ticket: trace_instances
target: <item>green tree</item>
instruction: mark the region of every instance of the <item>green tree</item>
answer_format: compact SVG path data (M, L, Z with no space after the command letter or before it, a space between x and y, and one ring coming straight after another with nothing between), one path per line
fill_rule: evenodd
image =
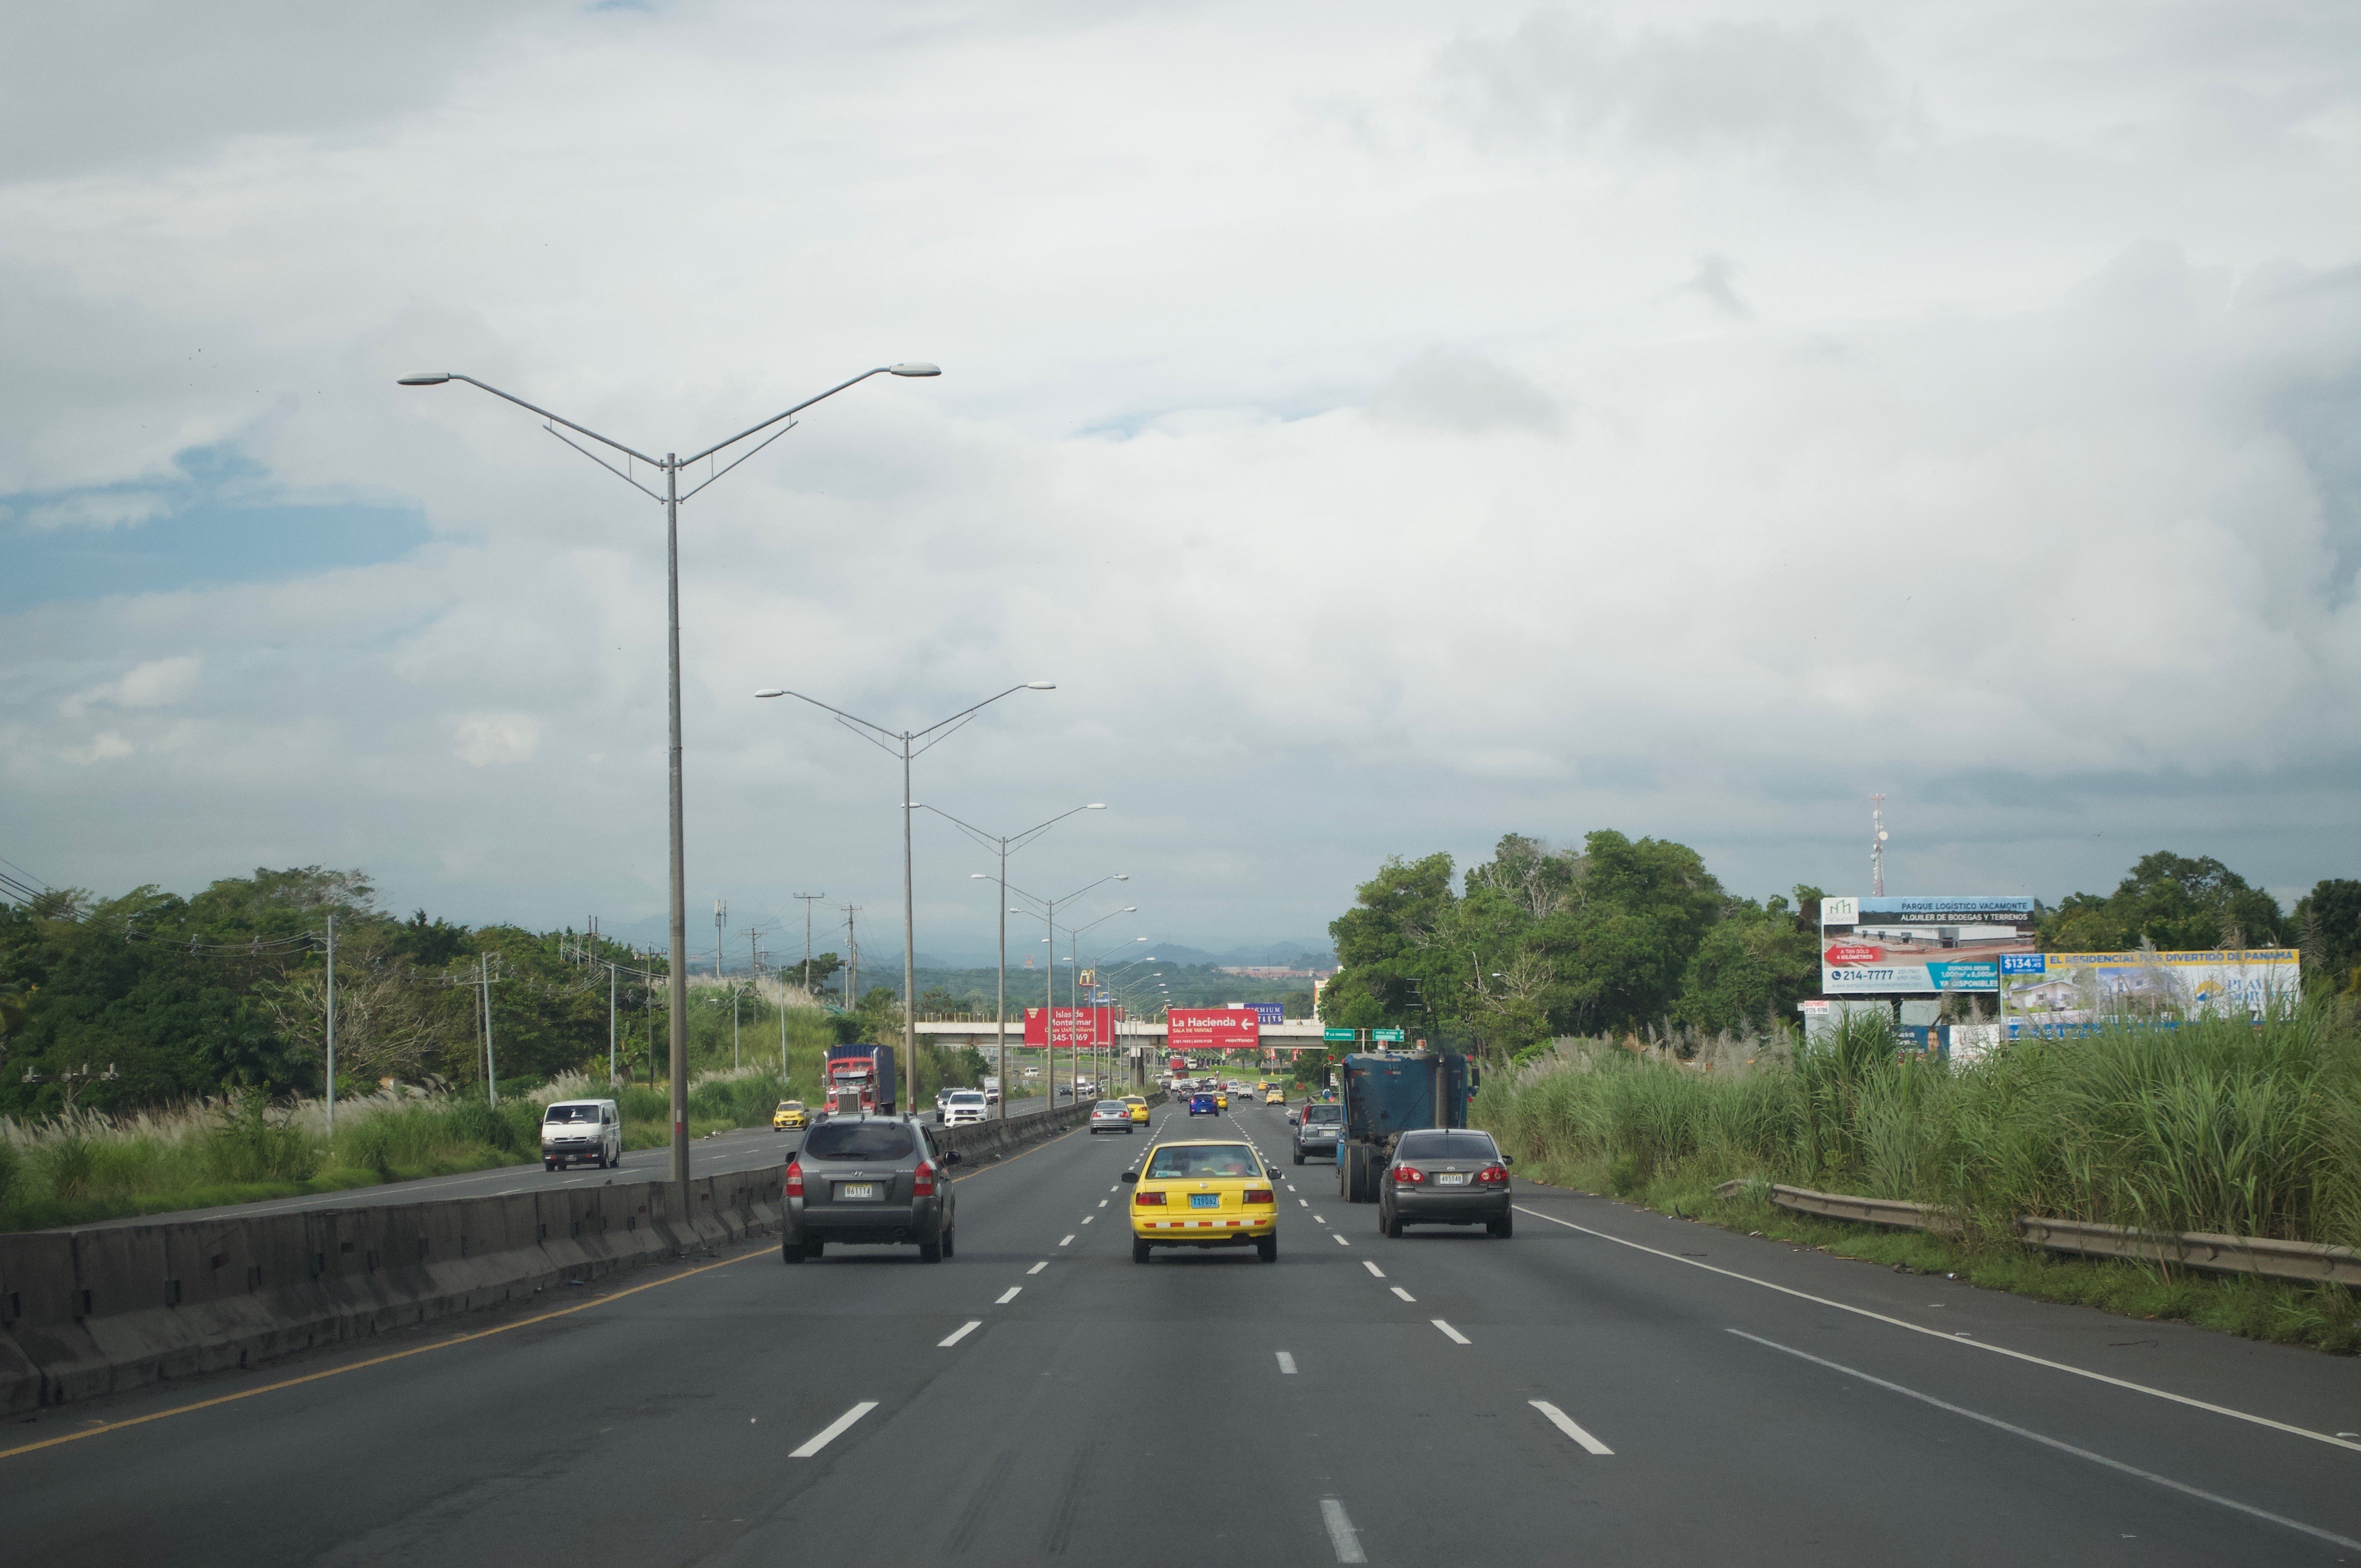
M2104 897L2080 893L2068 896L2037 927L2044 949L2053 951L2128 951L2145 940L2164 950L2205 950L2227 946L2257 947L2277 945L2286 939L2288 921L2275 900L2213 857L2190 858L2161 850L2142 857L2112 894Z
M2296 904L2289 923L2301 944L2306 970L2333 989L2361 992L2361 882L2349 879L2324 879Z

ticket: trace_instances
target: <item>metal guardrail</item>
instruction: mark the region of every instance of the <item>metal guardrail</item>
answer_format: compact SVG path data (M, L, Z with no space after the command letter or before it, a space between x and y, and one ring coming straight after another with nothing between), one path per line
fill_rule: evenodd
M2014 1223L2022 1243L2052 1252L2145 1262L2204 1270L2361 1288L2361 1255L2352 1249L2311 1243L2209 1233L2163 1233L2078 1221L2022 1214ZM1954 1234L1961 1228L1959 1216L1931 1206L1900 1201L1826 1192L1773 1183L1767 1190L1773 1204L1796 1212L1884 1226ZM1749 1184L1742 1179L1723 1183L1715 1190L1717 1196L1732 1197Z

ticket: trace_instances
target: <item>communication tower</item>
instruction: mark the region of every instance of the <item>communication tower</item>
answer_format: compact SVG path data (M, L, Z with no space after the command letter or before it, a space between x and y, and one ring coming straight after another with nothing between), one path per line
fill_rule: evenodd
M1872 896L1883 897L1885 892L1883 862L1883 850L1888 835L1882 823L1883 794L1872 794L1872 839L1871 849Z

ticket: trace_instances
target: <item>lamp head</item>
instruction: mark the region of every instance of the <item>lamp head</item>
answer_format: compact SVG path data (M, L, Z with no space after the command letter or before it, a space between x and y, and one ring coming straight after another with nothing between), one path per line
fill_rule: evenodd
M758 698L773 698L788 694L782 688L763 688L752 694Z
M1092 803L1085 806L1084 809L1091 809L1095 810L1107 808L1104 803Z
M887 367L889 373L897 377L915 378L937 377L942 373L937 365L925 362L904 362L893 365Z
M399 378L397 384L403 386L430 386L446 383L453 378L447 373L423 373Z
M1056 690L1056 683L1042 681L1026 682L1026 689L1041 690Z

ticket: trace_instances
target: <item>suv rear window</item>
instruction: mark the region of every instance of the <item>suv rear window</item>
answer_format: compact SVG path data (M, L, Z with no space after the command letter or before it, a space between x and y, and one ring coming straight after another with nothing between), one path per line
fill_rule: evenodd
M1498 1157L1497 1146L1488 1134L1471 1131L1428 1131L1405 1134L1397 1145L1397 1157L1422 1160L1490 1160Z
M1331 1104L1308 1106L1303 1113L1303 1121L1307 1123L1318 1122L1323 1123L1342 1121L1342 1107Z
M901 1159L914 1153L915 1141L909 1127L893 1123L849 1122L833 1121L821 1124L807 1135L800 1154L807 1158L861 1160Z

